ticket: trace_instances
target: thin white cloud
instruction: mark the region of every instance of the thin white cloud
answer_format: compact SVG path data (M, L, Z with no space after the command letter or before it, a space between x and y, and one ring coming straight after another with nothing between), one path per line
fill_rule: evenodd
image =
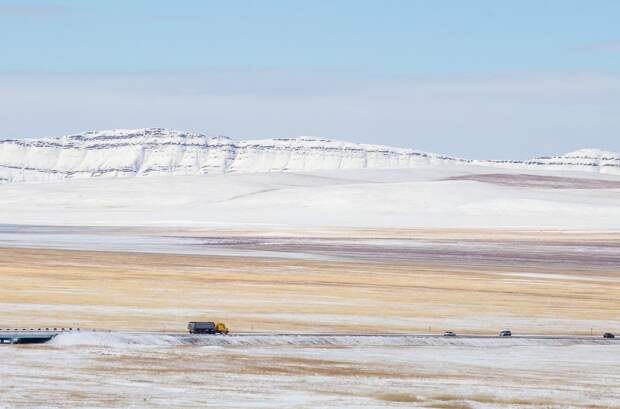
M59 4L38 3L18 2L12 2L8 3L0 3L0 17L7 16L49 16L62 14L71 10L71 8L67 6Z
M593 51L620 51L620 40L615 40L611 41L586 44L580 48L583 49Z

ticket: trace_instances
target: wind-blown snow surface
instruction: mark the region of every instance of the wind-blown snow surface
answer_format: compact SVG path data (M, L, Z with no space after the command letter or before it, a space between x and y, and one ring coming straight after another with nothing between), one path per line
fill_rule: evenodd
M246 229L282 226L385 227L493 227L595 229L601 230L620 229L620 176L554 172L522 174L508 169L492 169L467 165L444 167L429 165L411 169L389 170L343 170L299 173L299 172L122 178L80 179L41 183L8 183L0 186L0 224L132 226L143 225L240 227Z
M180 342L174 337L158 335L134 336L127 334L73 334L61 336L48 345L14 346L0 347L0 386L1 406L11 408L196 408L296 408L301 409L362 408L466 408L479 409L529 407L568 408L617 407L620 402L620 359L618 342L600 340L591 341L495 339L479 340L437 338L410 340L369 337L303 337L281 340L266 336L237 343L233 337L196 337L202 341L189 344Z
M241 141L236 142L226 137L174 131L157 128L146 129L97 131L60 137L24 140L0 140L0 183L55 180L70 178L143 176L148 175L195 175L213 173L236 173L357 169L388 169L413 168L423 165L450 166L466 164L515 169L570 170L598 173L620 174L620 155L598 150L583 150L556 157L537 158L529 161L471 161L418 151L377 145L359 144L308 137Z

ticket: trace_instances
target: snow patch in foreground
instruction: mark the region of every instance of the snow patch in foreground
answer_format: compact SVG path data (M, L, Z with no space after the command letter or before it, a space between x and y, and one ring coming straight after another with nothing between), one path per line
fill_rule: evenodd
M50 342L51 345L64 347L69 346L94 346L109 347L113 348L118 347L124 347L132 345L144 345L159 346L180 345L184 343L175 336L156 334L140 334L140 335L118 332L83 332L77 333L64 333L57 336Z
M521 338L517 337L507 338L453 338L436 336L392 335L383 336L379 335L358 336L348 335L234 335L230 336L210 335L128 333L122 332L82 332L80 333L67 333L58 335L50 344L59 347L92 346L111 348L125 348L133 346L178 346L185 345L208 346L297 346L378 347L397 347L458 346L488 348L512 346L559 346L582 345L610 345L615 341L593 338Z

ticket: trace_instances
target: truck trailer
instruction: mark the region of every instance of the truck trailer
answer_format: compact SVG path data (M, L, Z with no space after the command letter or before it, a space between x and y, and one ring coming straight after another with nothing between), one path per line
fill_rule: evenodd
M210 322L189 322L187 327L190 334L228 334L229 331L225 324L221 322L216 322L218 323L208 321Z

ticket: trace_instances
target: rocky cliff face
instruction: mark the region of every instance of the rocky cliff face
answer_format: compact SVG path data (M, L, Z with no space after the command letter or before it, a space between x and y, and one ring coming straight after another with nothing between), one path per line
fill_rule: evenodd
M597 170L604 173L606 172L620 174L620 154L612 152L595 149L584 149L572 152L563 155L551 157L541 157L525 162L532 165L537 165L549 167L556 167L561 168L566 167L575 170Z
M557 157L541 158L523 162L470 161L412 150L373 145L349 143L308 137L241 141L237 142L225 137L173 131L157 128L147 129L97 131L60 137L24 140L0 140L0 182L21 182L55 180L69 178L144 176L162 174L185 175L236 172L269 172L377 168L407 168L423 165L471 164L500 167L581 170L620 174L620 154L595 150L584 150Z

